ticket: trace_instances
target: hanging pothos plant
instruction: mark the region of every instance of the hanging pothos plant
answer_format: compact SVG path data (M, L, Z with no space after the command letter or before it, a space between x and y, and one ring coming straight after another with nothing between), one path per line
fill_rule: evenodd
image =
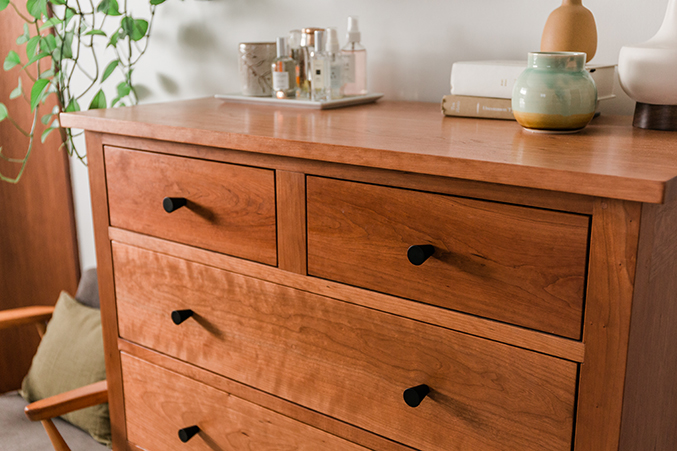
M61 133L63 147L84 162L85 155L76 148L73 140L75 136L70 129L61 129L57 113L137 104L138 98L132 76L136 65L147 48L156 7L166 0L149 0L149 20L133 17L125 0L121 7L117 0L102 0L97 4L92 0L0 0L0 12L18 14L24 22L23 33L15 39L20 51L11 50L5 57L3 67L5 71L17 71L17 84L8 99L23 99L30 104L32 116L30 128L20 125L20 121L12 116L8 104L0 102L0 121L9 120L29 141L22 158L9 157L4 154L0 140L0 158L19 168L15 176L0 175L0 180L15 183L20 180L31 152L40 121L45 127L39 138L43 143L48 135L56 130ZM52 94L56 95L56 106L46 114L39 113L41 104ZM109 101L103 88L115 78L117 82L114 90L109 88ZM104 53L110 56L104 65ZM84 99L91 99L88 105L83 103ZM117 76L109 78L117 72Z

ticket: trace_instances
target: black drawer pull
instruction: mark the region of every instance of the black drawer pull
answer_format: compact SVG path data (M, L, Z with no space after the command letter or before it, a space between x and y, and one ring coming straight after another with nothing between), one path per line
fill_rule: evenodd
M178 197L164 197L162 204L164 209L168 214L186 205L188 201L184 198Z
M418 266L422 264L430 257L434 254L435 250L434 245L413 245L408 248L407 255L409 261L414 265Z
M406 389L403 394L404 399L407 405L411 407L417 407L430 392L430 389L427 385L423 384L418 386Z
M178 433L180 440L184 443L188 442L195 435L200 432L200 428L196 425L188 427L179 430Z
M193 311L189 309L184 309L186 310L176 310L171 312L171 317L173 322L177 325L181 324L183 322L192 316L194 313Z

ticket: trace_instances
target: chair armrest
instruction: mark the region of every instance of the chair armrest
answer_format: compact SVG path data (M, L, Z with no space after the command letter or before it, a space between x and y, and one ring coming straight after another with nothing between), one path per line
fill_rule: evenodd
M9 328L26 324L45 322L50 319L54 310L54 306L31 306L0 311L0 329Z
M33 421L39 421L60 416L73 411L108 402L107 381L104 380L99 382L37 401L26 406L24 410L27 417Z

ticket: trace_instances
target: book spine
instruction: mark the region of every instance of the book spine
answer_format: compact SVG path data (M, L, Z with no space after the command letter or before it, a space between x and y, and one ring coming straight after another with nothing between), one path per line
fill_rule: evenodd
M513 113L510 99L491 98L470 96L446 95L442 101L442 111L444 115L448 116L497 119L511 120L515 120Z

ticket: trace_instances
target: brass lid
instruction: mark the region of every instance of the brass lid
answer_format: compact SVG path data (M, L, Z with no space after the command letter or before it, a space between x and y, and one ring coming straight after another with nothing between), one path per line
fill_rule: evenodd
M314 47L314 31L324 31L324 28L319 28L312 27L308 28L302 28L302 37L301 46L310 47Z

